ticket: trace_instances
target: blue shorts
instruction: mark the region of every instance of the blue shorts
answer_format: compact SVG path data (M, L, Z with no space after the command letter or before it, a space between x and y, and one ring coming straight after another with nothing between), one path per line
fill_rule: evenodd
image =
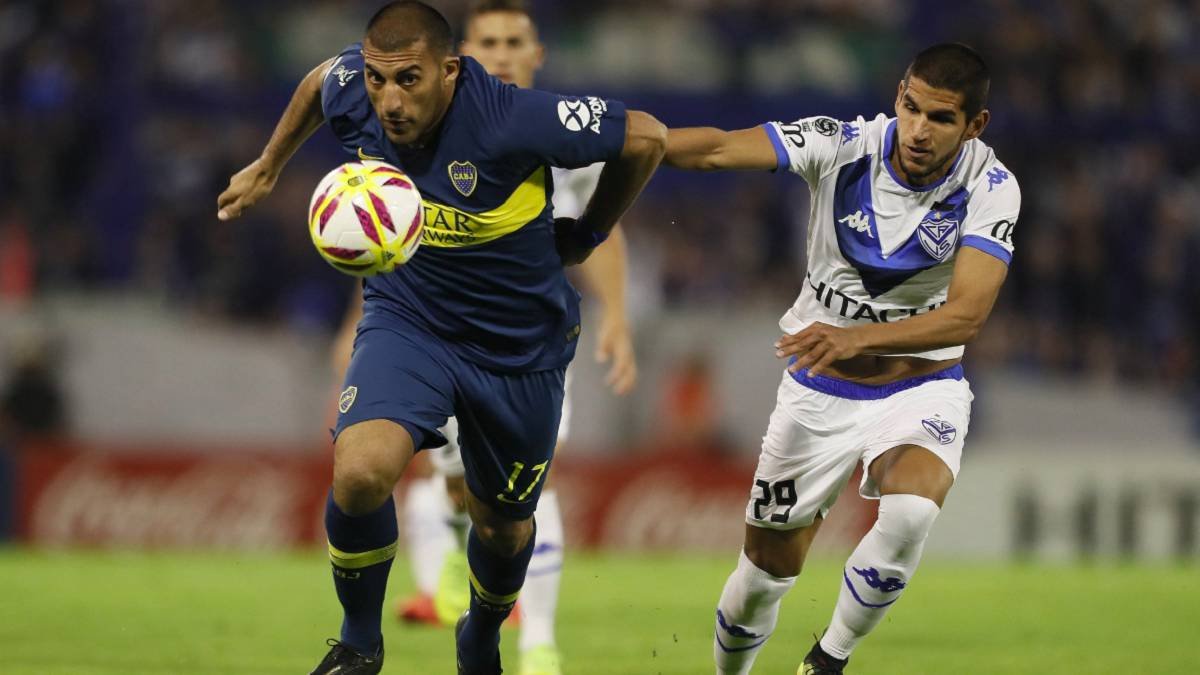
M564 398L565 368L512 374L489 371L453 353L442 340L414 322L390 313L374 312L360 324L339 405L334 437L358 422L386 418L406 428L418 450L446 445L446 438L438 431L452 414L457 418L467 486L476 497L507 517L519 520L532 516L553 457Z

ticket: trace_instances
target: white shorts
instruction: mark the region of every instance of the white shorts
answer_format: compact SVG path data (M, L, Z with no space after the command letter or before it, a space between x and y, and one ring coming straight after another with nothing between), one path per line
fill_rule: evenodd
M462 461L460 447L458 441L458 425L455 417L449 417L447 423L438 430L449 442L445 445L430 449L432 466L436 475L447 477L462 477L465 473L465 468ZM565 441L567 437L571 408L570 404L571 400L570 389L571 378L569 371L566 377L566 393L564 397L557 440L560 445Z
M881 386L863 385L825 376L810 377L801 385L802 374L792 375L785 370L763 444L746 513L746 522L757 527L784 530L810 525L817 515L825 516L860 460L863 464L863 476L859 491L864 498L879 499L879 489L868 476L869 463L889 449L905 444L925 447L942 459L957 478L963 445L968 429L973 395L959 365L937 373Z

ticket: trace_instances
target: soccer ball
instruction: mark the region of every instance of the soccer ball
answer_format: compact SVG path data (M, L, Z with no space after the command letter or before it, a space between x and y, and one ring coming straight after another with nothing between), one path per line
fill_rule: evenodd
M385 162L366 160L346 163L328 173L317 185L309 205L309 227L312 240L320 255L335 268L350 275L366 277L389 272L408 261L416 252L420 243L424 220L421 198L413 181L397 168Z

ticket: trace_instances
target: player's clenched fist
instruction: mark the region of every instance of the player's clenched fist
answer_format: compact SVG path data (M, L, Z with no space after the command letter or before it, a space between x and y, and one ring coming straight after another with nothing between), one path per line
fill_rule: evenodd
M270 193L276 182L278 173L271 170L260 157L232 176L229 187L218 197L218 218L223 221L238 217L245 210Z
M853 329L835 327L821 322L814 322L798 333L782 336L775 344L777 357L782 358L798 357L796 361L788 367L789 372L795 373L804 368L809 368L808 375L817 375L832 363L857 356L862 352L862 347L857 338L857 334Z

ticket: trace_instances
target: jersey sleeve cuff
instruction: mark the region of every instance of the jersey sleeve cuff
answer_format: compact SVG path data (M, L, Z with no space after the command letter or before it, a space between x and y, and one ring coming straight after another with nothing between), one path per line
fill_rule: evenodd
M766 123L761 126L766 130L767 134L770 139L776 154L777 165L776 170L783 169L785 170L790 169L790 160L782 139L774 125L770 123Z
M996 258L1008 266L1011 263L1012 253L1001 245L992 240L982 236L976 235L965 235L962 240L962 245L975 248Z
M625 144L627 133L627 109L623 101L606 99L607 109L603 118L610 121L607 128L618 130L610 133L610 138L608 150L606 157L588 162L582 166L586 166L597 161L615 161L619 159Z

